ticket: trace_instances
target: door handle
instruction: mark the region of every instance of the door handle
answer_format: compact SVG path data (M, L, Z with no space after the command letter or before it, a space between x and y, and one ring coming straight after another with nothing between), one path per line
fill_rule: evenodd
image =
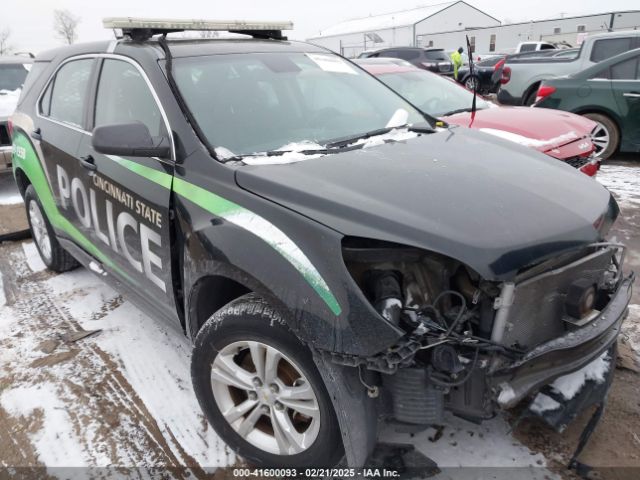
M97 169L94 158L90 155L80 157L80 162L82 166L88 170L92 171L96 171Z
M36 129L32 131L30 135L33 139L38 140L42 140L41 130L40 128L36 128Z
M622 94L624 95L622 96L626 97L635 98L640 98L640 93L636 92L626 92Z

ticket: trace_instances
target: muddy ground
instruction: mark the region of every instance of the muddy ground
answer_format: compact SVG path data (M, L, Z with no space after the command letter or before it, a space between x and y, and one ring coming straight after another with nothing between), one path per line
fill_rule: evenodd
M115 471L142 478L148 474L137 468L157 468L168 478L209 478L217 467L233 465L239 461L206 423L194 398L189 381L190 344L171 327L147 317L95 275L82 269L60 275L45 271L31 240L0 244L0 467L20 467L12 473L27 478L34 466L48 467L36 472L63 478L70 477L68 467L94 468L92 476L109 478L114 471L103 469L108 466L124 469ZM579 419L564 434L556 434L538 422L526 420L511 432L514 418L508 415L477 426L455 419L437 435L430 431L412 438L390 432L395 440L413 442L425 455L433 457L444 470L439 478L461 478L462 472L446 468L466 465L465 478L573 478L565 467L588 416ZM605 416L579 460L596 468L595 478L635 480L640 477L640 376L637 363L640 341L640 295L637 285L620 345L624 358L616 372ZM614 191L623 213L612 234L630 247L626 265L640 273L640 166L635 162L614 162L604 168L599 180ZM21 205L0 205L0 224L6 225L7 218L24 219ZM501 467L483 472L478 467Z

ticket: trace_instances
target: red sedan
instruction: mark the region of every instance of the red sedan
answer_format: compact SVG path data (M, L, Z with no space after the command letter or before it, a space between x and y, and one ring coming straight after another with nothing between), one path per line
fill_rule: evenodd
M471 111L473 93L458 84L435 74L409 66L386 63L368 63L364 61L357 61L360 66L378 78L423 111L448 123L476 129L486 133L530 147L563 161L590 176L595 176L599 168L599 163L593 154L595 149L590 136L596 125L593 121L581 116L561 111L523 107L500 107L478 96L476 100L477 109L474 116Z

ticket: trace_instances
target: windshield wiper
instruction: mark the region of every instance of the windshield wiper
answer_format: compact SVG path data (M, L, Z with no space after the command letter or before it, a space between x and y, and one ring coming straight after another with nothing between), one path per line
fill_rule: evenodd
M393 130L393 129L406 127L406 125L402 126L394 127L387 127L374 130L365 133L350 137L344 138L340 140L328 143L326 145L327 148L341 148L346 146L359 140L368 139L368 138L385 134Z

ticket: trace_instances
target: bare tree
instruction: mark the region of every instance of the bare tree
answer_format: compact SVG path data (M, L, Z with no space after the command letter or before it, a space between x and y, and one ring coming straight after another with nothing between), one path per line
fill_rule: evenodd
M12 48L9 44L8 41L11 35L11 31L9 27L0 30L0 55L4 55L11 52Z
M69 11L65 9L61 10L56 9L54 12L54 23L53 21L54 30L59 38L63 40L68 44L73 44L77 38L77 27L81 19L78 16L74 15Z

